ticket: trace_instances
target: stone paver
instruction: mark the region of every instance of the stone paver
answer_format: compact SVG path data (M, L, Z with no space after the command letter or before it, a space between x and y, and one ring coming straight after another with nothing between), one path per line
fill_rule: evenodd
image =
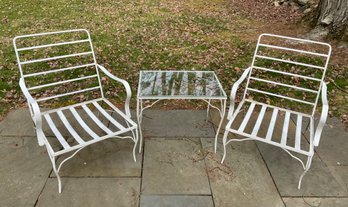
M132 153L134 142L129 139L124 140L118 139L109 139L89 146L82 150L71 159L66 162L63 166L60 172L60 176L77 177L84 177L91 176L102 177L106 177L113 176L111 177L126 176L135 176L140 177L141 173L142 159L140 154L136 152L137 158L137 162L134 162ZM70 156L70 154L59 157L61 158L57 161L61 162L66 157ZM52 172L52 176L56 175Z
M321 139L319 147L317 149L318 154L319 152L320 157L325 163L325 164L330 166L343 165L348 165L348 132L346 131L344 126L339 119L335 118L328 118L327 123L323 130Z
M37 139L34 137L17 138L13 137L0 137L0 192L0 206L5 206L9 207L14 206L28 206L33 207L43 187L52 168L45 147L39 147L37 143Z
M67 206L72 207L88 207L101 206L106 207L110 206L115 207L134 207L138 206L139 198L140 182L140 178L66 178L62 180L62 192L60 195L58 192L57 182L55 178L49 178L47 183L37 203L37 207L43 207L52 206L63 207Z
M158 138L156 139L152 139L146 140L144 153L145 153L143 168L143 174L142 191L144 195L153 194L201 194L211 194L207 175L205 167L204 160L200 158L201 150L201 144L199 139L190 139L186 138L182 139L168 139Z
M146 196L141 196L140 207L212 207L214 206L213 201L211 196L168 196L144 195Z
M206 121L206 110L154 110L150 109L144 111L142 126L143 133L144 137L195 137L199 138L208 137L215 137L215 133L211 123Z
M279 207L284 206L270 175L253 141L251 142L233 143L227 146L227 155L224 164L219 164L222 157L222 149L218 149L218 154L213 154L213 139L201 139L205 151L207 167L208 172L213 195L214 195L214 202L216 207L234 206L249 207L257 207L261 206L274 207Z
M311 168L307 173L303 179L302 184L301 190L297 189L298 180L300 176L303 171L303 169L299 162L292 158L285 152L282 149L261 143L258 143L258 146L270 171L279 191L282 196L347 196L347 191L342 187L331 173L328 167L319 159L317 155L314 156ZM303 160L307 158L302 157Z
M332 174L341 185L348 193L348 166L329 166L330 171Z
M32 136L36 136L36 134L33 127L33 123L31 117L30 118L30 113L28 108L22 108L14 111L11 111L6 117L0 124L0 135L3 136L23 136L27 137Z
M314 156L311 168L304 178L302 184L301 190L297 189L298 180L303 170L299 162L292 158L285 152L282 149L259 142L257 142L260 151L267 165L281 195L282 196L346 196L347 192L346 189L342 188L330 171L328 167L319 159L317 155ZM294 143L294 141L296 126L294 122L290 122L288 134L288 142ZM282 120L276 123L274 133L274 137L280 137L282 129ZM301 143L301 149L309 149L308 137L302 136ZM266 134L267 127L260 127L260 133ZM308 158L300 155L300 157L304 162ZM308 130L305 134L308 136Z
M303 170L299 162L292 158L285 152L282 149L259 142L257 142L259 149L276 184L281 196L346 196L347 194L346 190L340 186L340 185L331 173L328 167L319 159L317 155L314 156L311 168L304 178L302 184L301 190L297 189L298 180ZM290 122L288 134L288 142L294 143L294 141L296 126L294 122ZM275 124L274 136L281 138L282 122L283 117L281 117L279 122ZM309 144L306 137L302 136L301 143L301 149L309 149ZM260 132L258 133L265 134L268 127L260 127ZM306 161L307 157L299 155L302 160ZM308 135L308 132L304 133Z
M287 207L314 207L312 206L321 207L347 207L348 205L348 198L308 198L304 197L302 198L283 198L284 201Z

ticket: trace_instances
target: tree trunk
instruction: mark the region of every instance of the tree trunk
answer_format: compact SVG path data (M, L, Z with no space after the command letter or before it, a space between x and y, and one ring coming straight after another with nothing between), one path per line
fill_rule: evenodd
M324 28L327 32L327 37L337 39L341 39L346 36L347 37L348 14L348 0L320 0L316 13L315 20L316 26Z

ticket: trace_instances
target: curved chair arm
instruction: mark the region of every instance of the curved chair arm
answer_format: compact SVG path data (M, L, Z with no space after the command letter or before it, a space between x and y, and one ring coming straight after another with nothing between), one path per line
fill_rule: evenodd
M106 75L110 78L123 84L126 90L127 96L125 103L125 110L126 116L130 118L131 116L129 105L131 96L131 89L128 82L125 80L119 78L112 74L104 67L98 64L97 63L98 68Z
M245 79L249 73L251 69L251 66L244 71L242 75L233 85L231 91L230 100L230 104L229 111L227 117L228 121L231 118L234 110L235 101L237 89L239 88L239 86Z
M45 144L44 139L45 136L44 135L42 128L42 122L40 109L38 104L36 100L32 97L27 88L24 81L24 80L23 76L19 81L19 85L22 91L22 92L27 100L31 113L32 118L35 125L39 145L42 146Z
M328 111L329 107L327 99L327 87L325 83L323 81L322 88L322 107L322 111L319 123L318 124L314 137L314 146L318 147L320 139L322 131L327 119Z

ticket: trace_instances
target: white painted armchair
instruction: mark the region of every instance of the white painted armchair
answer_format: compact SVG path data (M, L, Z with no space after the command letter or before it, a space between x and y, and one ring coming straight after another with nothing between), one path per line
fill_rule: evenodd
M257 140L281 148L302 164L304 171L300 177L298 187L300 190L302 178L310 168L315 149L319 144L322 130L328 114L327 87L324 81L325 74L331 53L331 47L329 44L313 41L270 34L263 34L259 36L251 67L246 69L239 80L232 86L231 95L230 94L231 101L227 118L229 121L226 126L223 138L223 142L224 154L221 162L223 163L226 157L226 145L233 141ZM246 84L243 97L235 110L235 103L237 91L241 83L246 80ZM320 120L315 129L315 113L317 106L318 100L321 95L322 108ZM306 164L292 153L297 153L307 156L307 160ZM304 137L306 127L303 127L306 120L309 124L309 135L306 140ZM229 132L239 136L240 137L228 139ZM296 128L291 128L291 119L294 123ZM291 131L296 131L291 135ZM268 118L265 118L267 113Z
M63 164L87 146L109 138L129 138L134 142L133 153L134 162L136 161L135 150L138 140L137 124L131 118L129 106L131 91L129 84L125 81L115 76L102 66L97 64L89 32L83 29L72 30L44 33L16 36L13 41L20 73L19 85L28 103L35 128L39 145L46 146L48 154L53 166L53 170L57 177L59 193L61 193L61 181L59 172ZM102 74L110 79L122 84L126 90L125 111L120 110L105 97L102 85ZM65 159L57 166L57 157L70 152L71 156ZM57 105L57 101L63 98L66 104L64 107ZM42 106L50 106L50 110L43 110Z

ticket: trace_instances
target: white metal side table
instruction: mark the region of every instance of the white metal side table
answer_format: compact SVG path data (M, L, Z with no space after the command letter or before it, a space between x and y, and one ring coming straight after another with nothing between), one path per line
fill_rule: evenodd
M140 71L137 98L137 116L139 129L140 141L139 152L141 152L143 139L141 128L142 116L144 110L151 107L159 101L167 99L194 99L206 101L208 105L207 110L207 118L208 116L210 107L214 108L218 110L221 118L216 134L214 147L215 153L217 148L217 139L223 120L225 113L226 103L227 97L225 92L215 73L212 71ZM215 100L220 101L220 106L214 106L211 102ZM143 104L144 99L152 101L149 105L145 106Z

